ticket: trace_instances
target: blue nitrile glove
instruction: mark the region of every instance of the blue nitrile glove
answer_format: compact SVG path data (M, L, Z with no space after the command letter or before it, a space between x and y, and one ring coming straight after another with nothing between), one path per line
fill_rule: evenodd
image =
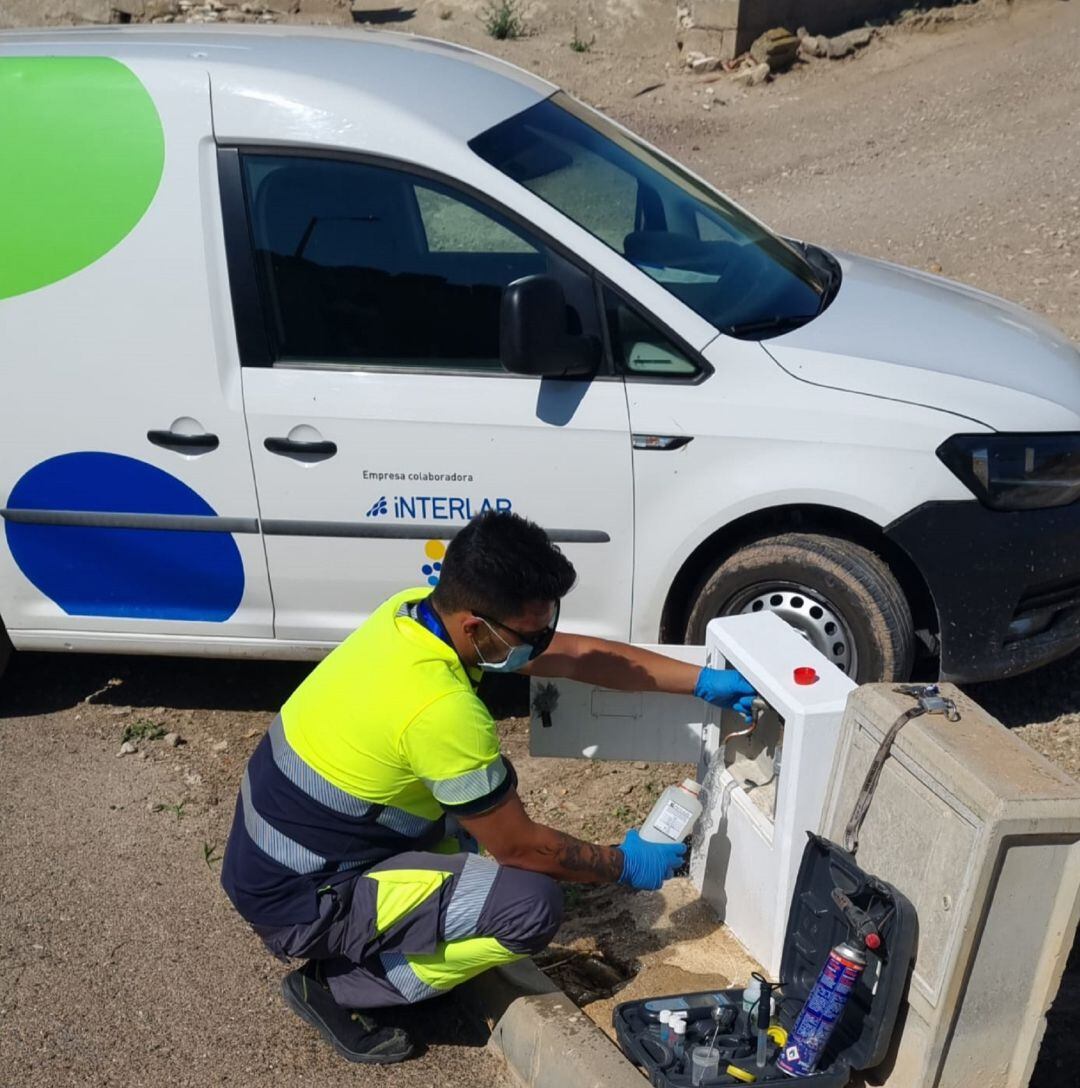
M703 668L700 674L694 690L694 695L717 706L734 709L744 717L747 721L751 721L751 702L756 693L751 684L736 670Z
M619 882L639 890L657 890L685 860L686 846L682 843L654 843L641 840L637 829L629 829L619 848L623 854L624 862Z

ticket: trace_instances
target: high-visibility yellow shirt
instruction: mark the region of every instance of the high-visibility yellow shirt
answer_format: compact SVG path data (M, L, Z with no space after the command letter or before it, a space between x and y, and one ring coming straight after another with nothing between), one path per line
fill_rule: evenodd
M507 779L494 720L475 692L473 681L453 648L411 616L408 610L431 592L420 588L400 593L383 604L309 675L281 709L286 739L302 760L330 783L371 803L392 806L428 819L437 819L445 811L476 812Z
M513 769L501 758L494 720L475 692L473 680L450 645L414 617L415 605L431 592L426 588L406 591L389 600L313 670L287 702L248 762L222 867L222 885L241 914L255 924L277 925L307 922L317 915L317 888L344 880L397 853L434 848L445 835L444 813L471 815L492 809L514 785Z

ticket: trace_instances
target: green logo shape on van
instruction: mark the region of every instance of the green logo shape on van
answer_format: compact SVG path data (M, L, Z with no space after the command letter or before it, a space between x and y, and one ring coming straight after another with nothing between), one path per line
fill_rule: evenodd
M0 62L0 300L53 284L92 264L117 245L138 223L154 198L164 167L164 133L150 94L130 69L109 57L7 57Z

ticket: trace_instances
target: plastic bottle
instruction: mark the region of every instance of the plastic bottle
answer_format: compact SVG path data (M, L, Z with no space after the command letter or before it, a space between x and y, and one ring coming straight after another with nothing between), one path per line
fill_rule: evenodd
M747 1015L756 1014L761 995L761 985L757 979L752 978L742 992L742 1009ZM770 997L770 1015L776 1011L776 997Z
M681 1018L673 1018L670 1025L671 1029L671 1039L672 1049L677 1059L682 1059L685 1052L685 1042L687 1027L687 1021Z
M685 779L681 785L670 786L661 794L641 827L639 834L642 840L655 843L682 842L690 833L702 812L702 806L699 796L701 785L692 779Z
M760 999L761 989L759 981L752 978L743 990L742 999L742 1008L745 1013L749 1014L754 1011Z
M668 1044L670 1037L670 1022L672 1014L672 1010L668 1009L662 1009L659 1014L659 1036L661 1043Z

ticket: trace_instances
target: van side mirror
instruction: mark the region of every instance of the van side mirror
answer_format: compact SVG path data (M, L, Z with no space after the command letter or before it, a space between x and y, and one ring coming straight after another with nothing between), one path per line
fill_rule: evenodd
M511 373L543 377L591 377L596 371L600 357L600 346L595 337L568 333L568 308L563 288L556 279L547 275L532 275L512 282L504 288L501 301L500 326L500 358L505 369Z

